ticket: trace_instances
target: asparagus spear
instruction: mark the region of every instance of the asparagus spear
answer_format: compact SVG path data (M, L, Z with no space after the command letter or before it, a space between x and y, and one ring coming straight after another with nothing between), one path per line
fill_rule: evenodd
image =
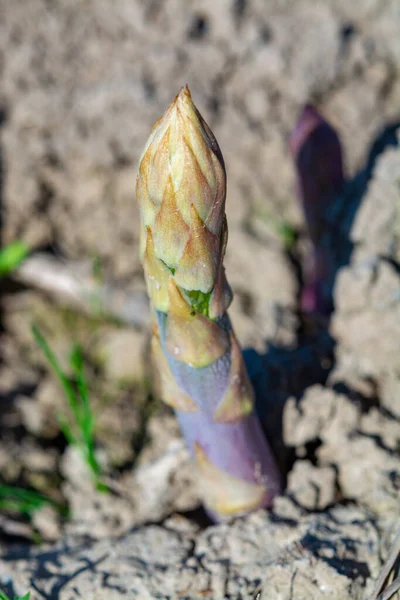
M297 194L303 209L307 231L312 244L312 250L303 267L304 285L301 296L301 309L307 313L317 313L328 316L332 309L331 289L333 282L335 265L331 245L332 224L329 216L338 195L343 188L344 178L341 143L335 130L312 105L306 105L301 113L290 138L290 149L296 166L297 184Z
M209 512L217 519L239 515L262 506L268 506L280 488L280 479L270 450L254 411L254 394L239 346L226 311L232 299L232 293L226 279L223 263L228 233L225 213L226 175L222 154L213 134L193 103L187 85L180 92L160 120L154 125L140 161L137 188L141 219L141 255L148 291L154 314L152 350L164 401L175 409L183 434L195 460L204 502Z

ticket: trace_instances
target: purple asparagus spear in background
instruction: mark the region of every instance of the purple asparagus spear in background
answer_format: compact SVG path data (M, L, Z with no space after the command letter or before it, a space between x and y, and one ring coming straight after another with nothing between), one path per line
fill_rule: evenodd
M344 184L344 176L341 143L335 130L319 113L313 106L307 104L302 111L290 138L290 150L296 166L296 192L303 209L307 231L312 244L312 251L303 264L303 276L304 286L301 293L301 308L303 312L329 315L332 309L331 288L334 266L332 253L327 242L327 235L331 228L329 214L336 199Z

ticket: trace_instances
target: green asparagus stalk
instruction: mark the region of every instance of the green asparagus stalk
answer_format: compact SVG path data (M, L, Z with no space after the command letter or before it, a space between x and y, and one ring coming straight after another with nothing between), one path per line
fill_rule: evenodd
M268 506L280 487L279 476L270 450L254 411L254 394L239 346L226 311L233 297L226 278L223 263L228 233L225 213L226 175L223 157L214 136L193 103L187 85L181 91L160 120L154 125L140 161L137 188L141 219L141 258L144 269L148 292L154 312L154 321L152 347L154 360L160 381L163 400L175 409L182 431L196 463L204 502L209 512L217 519L239 515L262 506Z

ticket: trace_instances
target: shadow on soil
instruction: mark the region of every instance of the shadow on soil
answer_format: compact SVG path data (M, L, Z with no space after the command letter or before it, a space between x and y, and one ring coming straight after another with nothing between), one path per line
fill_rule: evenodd
M330 332L331 314L326 317L305 315L299 312L299 327L295 345L289 348L270 344L266 353L262 356L252 349L245 350L244 354L247 367L256 392L256 408L281 469L286 476L294 461L294 449L285 446L283 436L283 412L286 401L290 397L300 400L306 389L315 384L324 385L335 364L335 341ZM387 125L379 134L371 145L365 167L353 179L346 182L343 192L337 199L333 214L328 216L330 229L326 242L335 257L335 266L331 280L328 284L333 307L333 292L337 276L341 268L350 263L353 250L353 244L350 237L351 229L364 198L377 161L386 148L398 146L398 138L396 134L400 126L400 121ZM299 299L302 284L301 271L295 249L289 258L294 265L299 281ZM306 458L315 463L315 445L306 449ZM351 390L347 390L349 397L355 397Z

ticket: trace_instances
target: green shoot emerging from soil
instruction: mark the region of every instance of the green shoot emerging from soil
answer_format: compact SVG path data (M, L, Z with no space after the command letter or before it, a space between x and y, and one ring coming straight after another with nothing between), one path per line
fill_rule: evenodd
M30 518L34 512L47 505L54 507L58 512L64 516L67 516L68 512L66 507L55 501L45 496L38 492L16 487L4 485L0 485L0 510L5 510L22 514Z
M5 277L19 266L22 261L26 258L29 252L28 246L24 243L20 241L16 241L10 243L0 250L0 277Z
M65 415L59 415L59 421L61 429L69 443L78 447L93 475L97 488L105 492L108 488L100 482L100 468L95 455L95 444L94 435L95 419L90 405L89 392L84 372L82 351L79 345L74 345L69 358L69 364L72 371L74 384L70 379L61 366L58 360L45 339L36 326L32 326L32 332L38 345L43 352L60 383L70 410L70 419L66 418Z
M30 593L28 592L27 594L22 597L18 596L14 596L13 600L29 600L30 598ZM11 600L5 593L0 590L0 600Z
M296 231L290 223L286 221L283 221L278 224L277 229L278 229L278 233L283 243L285 250L288 252L292 251L295 245L296 241Z

